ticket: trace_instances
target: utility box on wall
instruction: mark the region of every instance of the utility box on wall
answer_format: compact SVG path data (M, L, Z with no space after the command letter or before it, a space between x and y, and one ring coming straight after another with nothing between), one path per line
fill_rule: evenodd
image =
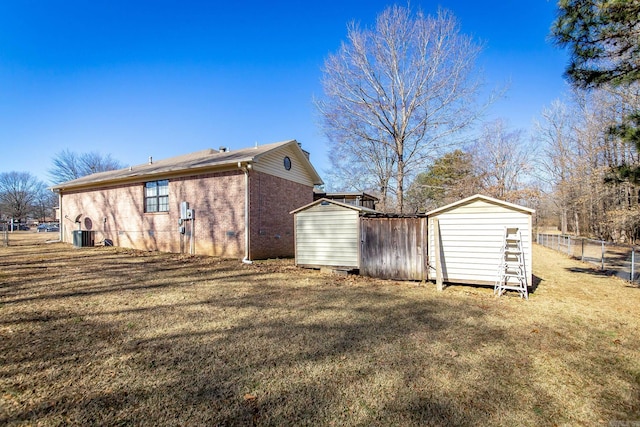
M195 219L195 214L194 209L190 209L189 204L189 202L183 201L180 204L180 220L184 221L187 220L191 220Z

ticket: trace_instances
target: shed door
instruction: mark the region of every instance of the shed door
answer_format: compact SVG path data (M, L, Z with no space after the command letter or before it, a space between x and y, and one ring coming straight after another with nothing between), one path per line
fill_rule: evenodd
M425 218L361 218L361 262L360 273L367 276L387 279L408 280L422 280L426 279L425 259L426 255L426 235Z
M296 239L296 265L317 266L331 266L355 269L359 268L358 212L354 210L330 204L325 205L319 204L295 215Z

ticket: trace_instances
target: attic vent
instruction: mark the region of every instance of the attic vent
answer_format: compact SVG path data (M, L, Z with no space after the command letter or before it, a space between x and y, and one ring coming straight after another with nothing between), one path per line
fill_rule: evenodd
M148 164L150 165L154 163L153 162L152 156L149 156Z
M219 153L224 153L229 151L227 147L222 146L220 147L219 148Z

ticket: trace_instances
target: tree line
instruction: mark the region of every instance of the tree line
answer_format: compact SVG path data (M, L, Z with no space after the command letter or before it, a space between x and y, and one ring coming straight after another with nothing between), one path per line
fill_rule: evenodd
M425 212L478 192L536 209L538 225L556 225L561 231L619 241L635 240L640 237L640 158L640 101L637 81L640 77L640 28L638 24L640 0L559 0L557 20L551 26L551 40L571 54L566 76L573 89L563 98L543 108L528 137L524 130L510 129L505 119L481 124L482 113L497 98L492 95L481 97L482 78L474 63L483 46L461 32L454 15L440 10L434 17L412 12L408 7L392 6L379 15L371 29L349 25L347 38L338 51L327 58L323 74L324 97L317 102L324 132L330 142L332 170L326 176L334 189L369 192L380 197L379 209L403 213Z
M0 220L8 221L12 220L25 221L28 217L42 222L54 219L54 209L58 204L58 196L49 190L49 185L29 172L12 171L0 173ZM63 150L55 155L52 161L52 166L48 171L51 182L55 184L75 179L94 173L117 169L123 167L120 162L114 159L110 154L104 155L97 152L78 153L67 150Z

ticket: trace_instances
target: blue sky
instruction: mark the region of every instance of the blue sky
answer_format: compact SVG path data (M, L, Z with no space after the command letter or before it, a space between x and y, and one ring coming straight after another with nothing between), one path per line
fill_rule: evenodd
M321 175L329 167L326 142L317 125L319 120L311 99L322 95L320 82L323 60L345 40L347 23L355 20L365 27L372 23L376 15L393 2L375 0L306 2L280 1L193 2L185 1L39 1L15 0L0 3L0 171L29 171L47 183L53 156L65 148L77 152L97 151L114 157L126 165L145 163L149 156L159 159L223 145L233 149L291 139L301 141ZM419 1L411 0L411 8L434 14L439 6L451 10L460 22L462 31L486 43L480 61L489 88L509 84L509 91L489 110L486 119L505 118L513 128L530 129L532 120L567 88L562 74L568 59L565 52L554 47L546 38L557 9L554 0Z

